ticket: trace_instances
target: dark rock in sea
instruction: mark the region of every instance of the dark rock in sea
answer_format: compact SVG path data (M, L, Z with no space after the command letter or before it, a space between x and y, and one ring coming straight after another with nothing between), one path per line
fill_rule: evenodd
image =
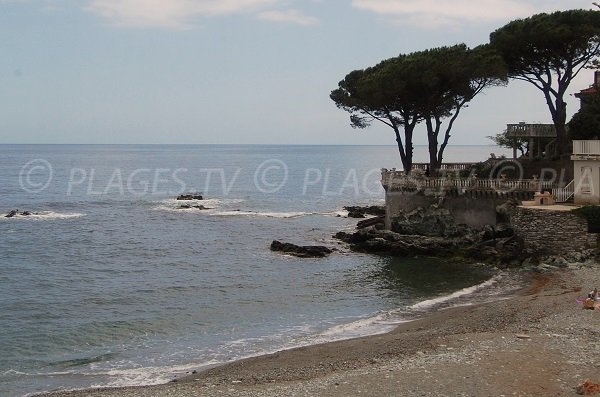
M18 210L12 210L6 215L4 216L7 218L11 218L17 215L18 215Z
M299 246L294 244L288 243L284 243L274 240L271 245L270 248L272 251L281 252L291 255L303 258L319 258L327 256L333 252L330 248L323 246Z
M344 206L344 210L348 211L349 213L348 217L355 218L363 218L367 215L378 216L385 216L385 206Z
M32 215L32 213L28 211L23 211L20 215L24 216L28 216Z
M202 194L198 193L190 193L188 194L183 194L178 196L177 199L178 200L203 200L203 198Z
M353 250L363 252L395 256L405 256L409 257L420 256L446 256L451 254L460 244L460 239L455 239L440 237L431 237L415 235L403 235L387 230L378 230L373 227L363 229L351 234L344 232L337 233L335 237L349 244Z

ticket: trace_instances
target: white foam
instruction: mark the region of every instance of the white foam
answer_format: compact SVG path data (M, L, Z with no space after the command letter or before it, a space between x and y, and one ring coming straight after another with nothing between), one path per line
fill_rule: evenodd
M321 213L320 215L328 216L341 217L348 217L349 213L347 210L337 210L337 211Z
M169 382L176 376L182 376L189 375L191 372L200 368L222 364L222 362L213 360L203 363L193 363L176 366L165 366L145 367L129 369L111 369L103 373L93 375L98 376L107 375L112 379L109 382L90 386L91 388L106 387L112 388L117 387L145 386L163 384Z
M465 296L470 295L480 290L491 286L497 283L502 276L495 276L490 279L480 284L462 289L451 294L419 302L409 307L410 309L415 310L426 310L443 303Z
M279 218L295 218L310 215L314 215L314 213L302 212L269 212L247 211L218 211L210 213L210 215L217 216L254 216L258 217Z
M382 334L390 331L400 324L411 320L403 320L398 318L394 318L394 314L398 311L394 311L382 313L372 317L364 318L348 323L336 325L320 333L317 339L320 342L324 342L336 340L349 339L358 337Z
M6 217L7 213L5 214L0 214L0 219L3 220L55 220L70 219L77 218L85 216L85 214L79 213L60 213L49 211L42 211L40 212L32 212L31 215L27 215L27 216L19 214L9 218Z
M220 199L216 198L200 200L179 200L171 198L156 202L154 203L160 204L153 208L153 210L175 212L189 212L204 213L213 212L218 208L232 204L237 204L246 201L242 199ZM202 206L207 209L202 210L193 207L196 206ZM190 208L186 208L181 206L190 206Z

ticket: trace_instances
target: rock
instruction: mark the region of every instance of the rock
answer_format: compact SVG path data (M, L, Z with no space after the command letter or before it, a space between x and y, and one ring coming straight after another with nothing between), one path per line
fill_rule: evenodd
M184 205L180 205L179 209L189 209L196 208L194 209L204 210L211 209L202 205L198 205L182 204Z
M11 218L17 215L18 215L18 210L12 210L6 215L4 216L7 218Z
M457 247L456 240L447 238L403 235L387 230L379 230L372 227L359 230L352 234L341 232L337 233L335 237L349 244L353 250L363 252L395 256L405 256L409 257L420 256L441 256L448 255Z
M503 238L512 237L514 234L514 230L509 224L503 223L502 224L498 224L495 229L495 238Z
M576 389L577 394L582 395L593 395L600 394L600 384L595 383L589 380L587 380L577 386Z
M299 246L294 244L288 243L283 243L276 240L271 243L270 249L273 251L280 252L303 258L319 258L327 256L333 252L330 248L322 246Z
M496 234L494 228L490 225L485 225L482 230L480 236L481 240L484 241L492 240L495 238Z
M357 228L361 229L366 227L375 226L379 224L383 224L384 222L384 217L373 217L375 218L371 218L360 221L357 224Z
M348 217L351 218L365 218L365 214L361 212L357 211L352 211L348 213Z
M23 211L20 215L24 216L28 216L32 215L32 213L28 211Z
M429 236L430 237L463 237L477 232L465 225L457 224L447 209L438 207L437 205L432 205L427 208L419 207L413 211L401 213L391 221L391 229L399 234Z
M498 222L508 223L510 222L510 218L513 211L517 204L515 200L510 200L496 207L496 211L497 217Z
M359 213L364 215L381 216L385 216L386 212L384 206L345 206L344 209L350 213Z
M187 194L182 194L177 197L177 200L203 200L203 198L202 194L198 193L191 193Z
M553 266L561 268L565 268L568 267L569 263L568 262L565 258L561 257L556 257L553 262Z

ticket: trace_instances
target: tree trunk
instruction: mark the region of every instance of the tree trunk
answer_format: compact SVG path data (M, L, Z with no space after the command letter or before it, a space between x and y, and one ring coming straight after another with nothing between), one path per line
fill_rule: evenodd
M425 119L426 123L428 138L429 164L430 175L439 175L440 162L438 160L438 136L440 125L439 120L436 120L436 126L434 127L430 116Z
M556 111L553 116L553 120L555 127L557 135L557 148L556 152L559 156L570 152L569 142L569 138L567 134L566 127L566 112L567 104L563 101L562 96L557 98L556 99Z
M416 119L412 122L405 122L404 125L405 146L403 142L399 127L391 113L388 113L387 116L394 131L399 152L404 171L406 175L410 174L412 170L413 148L413 144L412 140L413 136L413 132L416 124Z
M394 123L393 128L396 136L396 140L401 160L404 170L407 175L409 174L412 166L412 158L410 159L408 158L398 127Z

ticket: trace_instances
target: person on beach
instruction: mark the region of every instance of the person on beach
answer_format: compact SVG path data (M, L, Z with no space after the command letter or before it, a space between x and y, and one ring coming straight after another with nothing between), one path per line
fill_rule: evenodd
M588 294L588 298L591 299L596 302L600 301L600 297L597 288L593 288L595 289Z

